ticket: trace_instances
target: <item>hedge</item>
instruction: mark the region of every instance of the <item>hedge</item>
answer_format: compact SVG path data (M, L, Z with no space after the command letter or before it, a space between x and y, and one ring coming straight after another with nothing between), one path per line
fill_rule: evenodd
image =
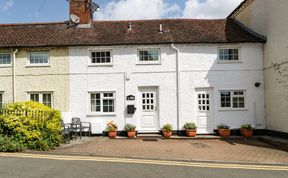
M60 111L51 108L42 104L30 101L28 102L21 102L9 104L4 107L0 114L0 135L5 135L9 138L26 148L36 150L47 150L52 149L59 146L62 138L61 133L61 116Z

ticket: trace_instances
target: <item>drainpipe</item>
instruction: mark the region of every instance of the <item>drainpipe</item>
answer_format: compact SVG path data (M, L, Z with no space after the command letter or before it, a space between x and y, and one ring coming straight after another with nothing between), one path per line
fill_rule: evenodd
M16 55L18 51L18 49L14 49L16 50L13 50L13 69L12 80L13 96L13 103L16 102Z
M179 74L180 76L179 69L179 50L172 42L171 46L176 52L176 94L177 102L176 100L177 110L177 131L179 136L180 134L180 129L179 125L180 119L180 98L179 89L180 83Z

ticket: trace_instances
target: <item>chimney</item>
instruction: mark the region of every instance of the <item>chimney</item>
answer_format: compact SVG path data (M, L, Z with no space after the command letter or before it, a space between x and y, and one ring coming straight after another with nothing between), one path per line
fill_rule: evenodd
M79 22L80 25L89 24L93 21L93 13L91 7L91 0L70 0L70 17L73 14L79 17L80 21Z

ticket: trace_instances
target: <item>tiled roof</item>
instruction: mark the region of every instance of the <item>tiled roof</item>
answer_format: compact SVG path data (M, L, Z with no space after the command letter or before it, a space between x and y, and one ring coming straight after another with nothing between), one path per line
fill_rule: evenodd
M34 47L57 46L65 46L110 45L132 45L165 44L172 43L179 44L202 43L240 43L249 42L253 43L264 42L264 40L255 36L247 31L232 20L231 19L209 20L177 19L172 19L168 20L147 20L125 21L94 21L91 28L73 28L64 23L20 24L0 25L0 47ZM161 23L163 27L164 33L159 33L159 27ZM128 30L129 23L132 23L132 30Z

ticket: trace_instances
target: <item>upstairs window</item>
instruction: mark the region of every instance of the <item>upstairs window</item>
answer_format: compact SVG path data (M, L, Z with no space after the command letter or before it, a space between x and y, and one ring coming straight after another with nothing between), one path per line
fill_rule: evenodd
M11 65L11 58L12 58L10 53L0 53L0 66L3 65Z
M146 50L139 50L139 62L142 63L160 62L160 53L159 49L148 49Z
M53 103L52 102L52 94L50 93L31 93L29 94L30 96L30 100L33 101L41 103L47 106L52 107Z
M95 113L114 113L115 111L115 93L113 92L95 92L91 93L90 94L90 112Z
M227 49L221 48L223 49L219 49L218 54L219 52L218 56L219 54L219 61L227 62L228 61L239 61L239 49L235 48L234 49L230 49L226 48Z
M233 91L221 91L221 108L228 109L244 109L245 107L245 91L241 90L237 90Z
M95 51L91 52L91 64L112 64L112 62L111 51Z
M33 52L29 53L29 64L32 65L48 65L49 63L49 53L47 52Z

